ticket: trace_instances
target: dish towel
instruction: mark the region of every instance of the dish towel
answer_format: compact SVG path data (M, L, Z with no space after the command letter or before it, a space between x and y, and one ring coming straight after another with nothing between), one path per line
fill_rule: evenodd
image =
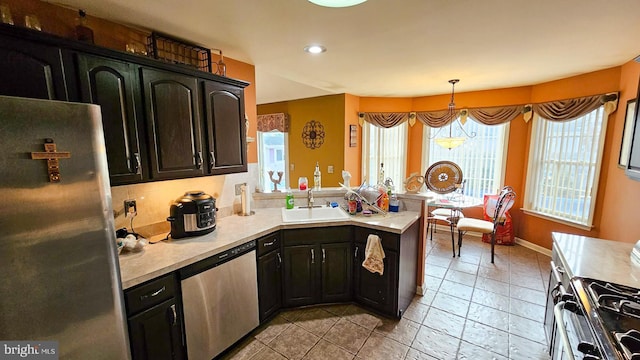
M365 252L365 258L362 264L364 268L373 273L378 273L382 276L384 271L384 266L383 259L385 258L385 254L379 236L372 234L370 234L367 239L367 242Z

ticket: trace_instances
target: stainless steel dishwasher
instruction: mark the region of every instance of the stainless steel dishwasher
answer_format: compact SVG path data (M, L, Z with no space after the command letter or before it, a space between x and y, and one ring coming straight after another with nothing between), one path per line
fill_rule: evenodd
M259 314L255 241L251 241L189 266L180 271L187 352L189 360L210 360L216 356L259 325Z

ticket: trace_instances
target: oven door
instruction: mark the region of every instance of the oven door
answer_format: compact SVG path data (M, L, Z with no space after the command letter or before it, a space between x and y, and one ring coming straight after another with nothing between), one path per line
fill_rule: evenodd
M569 300L558 302L554 307L554 315L556 319L554 333L554 341L551 347L551 360L601 359L600 353L594 348L595 340L592 333L587 319L582 313L580 306L574 301ZM583 353L583 350L589 348L588 354Z

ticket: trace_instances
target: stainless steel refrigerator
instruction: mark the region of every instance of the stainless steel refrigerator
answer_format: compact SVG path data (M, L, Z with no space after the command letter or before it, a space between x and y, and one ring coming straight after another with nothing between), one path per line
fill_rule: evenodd
M110 188L100 111L98 106L81 104L0 96L0 341L57 341L59 359L130 359L114 229Z

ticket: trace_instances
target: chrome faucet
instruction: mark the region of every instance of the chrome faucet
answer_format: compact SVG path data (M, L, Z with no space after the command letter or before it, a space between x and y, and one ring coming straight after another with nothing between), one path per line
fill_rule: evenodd
M308 203L308 207L311 208L313 207L314 200L313 196L313 192L312 189L309 189L308 192L308 197L307 195Z

